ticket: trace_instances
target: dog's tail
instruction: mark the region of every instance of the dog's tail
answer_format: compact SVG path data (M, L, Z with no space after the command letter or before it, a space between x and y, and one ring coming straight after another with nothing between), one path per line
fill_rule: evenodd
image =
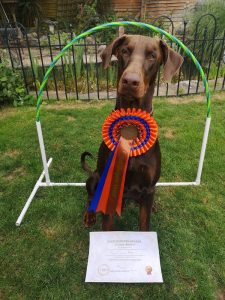
M86 156L88 156L92 158L93 158L93 155L90 153L86 151L82 153L81 156L81 165L84 171L85 169L86 173L87 171L90 176L93 172L90 167L86 162L85 160Z

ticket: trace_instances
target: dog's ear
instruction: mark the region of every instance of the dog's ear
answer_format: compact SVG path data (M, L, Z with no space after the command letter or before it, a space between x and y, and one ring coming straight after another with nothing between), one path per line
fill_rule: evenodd
M104 69L106 69L109 65L111 60L111 56L114 54L115 56L117 53L117 51L120 45L125 41L126 37L126 35L124 35L116 39L110 44L101 52L100 57L101 57Z
M166 82L170 82L172 78L177 72L181 66L183 62L183 58L180 54L176 52L171 48L162 40L160 40L160 47L162 51L162 62L164 65L163 76L163 80Z

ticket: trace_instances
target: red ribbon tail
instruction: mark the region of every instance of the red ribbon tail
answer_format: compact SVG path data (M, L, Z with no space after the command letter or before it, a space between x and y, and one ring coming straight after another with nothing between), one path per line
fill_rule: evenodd
M111 215L115 213L116 211L119 216L121 215L122 201L125 182L126 172L128 164L129 157L130 151L130 141L125 139L121 136L118 146L118 150L116 154L116 159L112 177L109 194L106 210L106 214L110 214Z

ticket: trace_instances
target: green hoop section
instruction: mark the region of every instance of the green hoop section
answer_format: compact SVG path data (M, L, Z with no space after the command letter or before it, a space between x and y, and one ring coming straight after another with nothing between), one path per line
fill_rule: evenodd
M71 46L81 39L83 39L92 34L108 28L122 26L135 26L141 28L147 29L155 33L161 34L163 36L177 44L193 62L199 72L203 82L205 89L206 98L207 102L207 117L211 117L211 101L208 83L206 77L202 68L200 64L196 58L190 50L178 39L164 30L149 24L144 23L140 22L123 21L121 22L116 22L106 23L95 27L90 29L83 33L82 33L69 42L54 58L46 72L42 82L39 90L37 103L36 114L36 121L39 122L40 120L40 110L43 96L43 92L50 74L57 62L65 53Z

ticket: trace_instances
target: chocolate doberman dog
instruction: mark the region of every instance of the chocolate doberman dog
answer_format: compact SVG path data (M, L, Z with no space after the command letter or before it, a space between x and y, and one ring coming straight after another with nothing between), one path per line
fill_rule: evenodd
M152 105L152 101L157 74L161 64L164 64L163 73L163 80L168 82L178 70L182 64L183 60L180 54L171 49L163 40L137 35L124 35L116 39L109 45L104 50L101 55L104 69L108 67L110 63L112 54L116 56L118 60L117 97L115 109L140 108L152 114L153 110ZM124 190L123 203L125 199L133 199L140 205L139 220L139 231L149 231L150 219L155 190L155 186L160 177L161 163L161 157L158 139L151 149L142 155L130 158L127 170ZM90 173L90 177L87 179L86 186L88 194L88 206L93 196L100 178L109 156L110 151L103 141L100 146L98 154L97 169L92 173L85 161L85 156L91 154L85 151L81 156L81 161L82 167ZM113 230L113 216L102 213L102 230L108 231ZM86 211L84 214L84 224L88 227L95 223L96 219L95 213Z

